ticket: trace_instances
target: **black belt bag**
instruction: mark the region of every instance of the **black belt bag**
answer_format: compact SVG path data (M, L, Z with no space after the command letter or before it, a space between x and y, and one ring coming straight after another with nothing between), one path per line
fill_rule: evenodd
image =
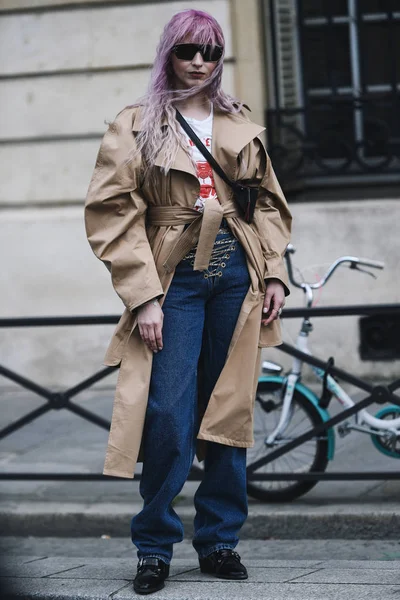
M230 180L217 162L187 122L180 112L176 108L176 116L177 120L201 153L213 169L221 178L226 183L233 189L233 197L245 221L248 223L252 222L258 195L259 189L258 185L251 186L240 183L242 182Z

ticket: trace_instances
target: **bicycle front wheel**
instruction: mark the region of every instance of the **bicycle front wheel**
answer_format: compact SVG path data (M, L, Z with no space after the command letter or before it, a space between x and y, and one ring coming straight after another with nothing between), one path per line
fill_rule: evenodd
M258 384L255 404L254 421L254 429L255 447L247 449L247 462L248 466L264 457L277 448L295 439L307 431L323 422L321 415L312 402L299 390L295 390L292 402L288 425L273 447L268 447L265 442L269 434L274 430L278 423L282 407L285 387L283 382L269 381L263 381ZM325 433L313 438L271 462L257 469L255 473L271 474L275 472L294 473L306 473L312 471L324 472L328 463L328 441ZM250 481L247 487L248 495L265 502L283 502L290 501L305 494L317 484L318 480L308 481Z

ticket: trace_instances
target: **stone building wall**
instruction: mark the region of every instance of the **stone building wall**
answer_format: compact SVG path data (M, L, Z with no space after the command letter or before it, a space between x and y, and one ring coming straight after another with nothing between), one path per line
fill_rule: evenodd
M266 103L268 74L264 60L258 0L191 0L171 2L48 0L0 0L0 249L3 261L0 279L0 316L91 315L121 313L123 307L111 287L107 270L92 254L86 239L83 222L83 203L102 134L117 112L144 92L162 27L175 12L191 6L211 12L221 22L228 46L223 88L250 104L254 121L263 122ZM400 289L397 282L399 252L394 223L400 219L397 201L346 201L342 202L298 203L292 206L295 219L293 241L298 247L297 261L300 266L330 262L340 254L357 254L387 261L387 269L377 281L344 271L327 288L320 300L326 304L399 301ZM100 368L105 349L112 332L112 326L9 329L0 331L0 363L45 385L64 387L71 385ZM315 348L322 357L338 352L338 362L362 374L392 374L398 370L398 364L374 365L359 362L357 352L357 319L316 321ZM288 305L299 305L302 301L301 294L293 292ZM287 323L287 334L295 334L297 323ZM12 387L11 383L2 378L0 388ZM277 350L265 354L282 359ZM111 385L112 377L104 382Z
M191 7L206 10L215 16L222 26L226 39L226 62L223 81L224 89L231 94L244 93L244 100L251 104L256 119L262 119L263 91L260 75L249 82L248 63L252 56L252 75L262 68L258 37L254 35L254 22L257 29L257 3L234 0L210 0L165 2L125 1L0 0L0 226L0 249L5 263L0 276L0 313L2 317L25 316L121 314L123 306L111 287L108 272L92 253L86 239L83 221L83 204L101 138L107 127L104 121L110 121L125 106L132 103L145 92L157 44L163 27L175 12ZM58 387L70 385L99 368L112 330L110 326L0 330L0 363L42 383ZM242 26L253 29L252 39L243 39ZM0 387L9 387L11 383L2 378Z

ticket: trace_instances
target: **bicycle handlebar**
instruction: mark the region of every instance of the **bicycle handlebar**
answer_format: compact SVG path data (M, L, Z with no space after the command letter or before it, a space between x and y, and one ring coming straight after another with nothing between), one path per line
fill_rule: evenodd
M359 268L359 266L381 269L385 268L383 262L369 259L352 256L342 256L333 262L323 277L317 282L311 283L303 282L299 282L294 278L291 256L296 251L293 245L289 244L286 249L285 256L289 278L290 282L296 287L301 288L305 291L319 289L323 287L331 277L337 268L342 264L348 263L349 268L374 275L367 270Z

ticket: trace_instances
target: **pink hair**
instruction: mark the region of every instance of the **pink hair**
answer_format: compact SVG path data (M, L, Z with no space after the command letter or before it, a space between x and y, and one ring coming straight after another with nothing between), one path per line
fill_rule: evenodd
M151 168L162 147L166 161L162 168L166 174L173 164L179 144L184 141L175 117L174 102L188 98L199 93L204 93L214 105L224 112L231 113L239 112L244 104L225 94L221 88L224 53L212 74L202 85L185 90L175 90L171 60L171 53L174 46L185 41L201 44L208 44L221 46L225 49L225 42L222 30L215 18L203 11L189 9L175 14L166 25L161 36L151 74L149 86L146 95L137 103L141 105L142 128L137 137L137 152L141 152L147 166ZM165 116L169 126L163 131L161 124Z

